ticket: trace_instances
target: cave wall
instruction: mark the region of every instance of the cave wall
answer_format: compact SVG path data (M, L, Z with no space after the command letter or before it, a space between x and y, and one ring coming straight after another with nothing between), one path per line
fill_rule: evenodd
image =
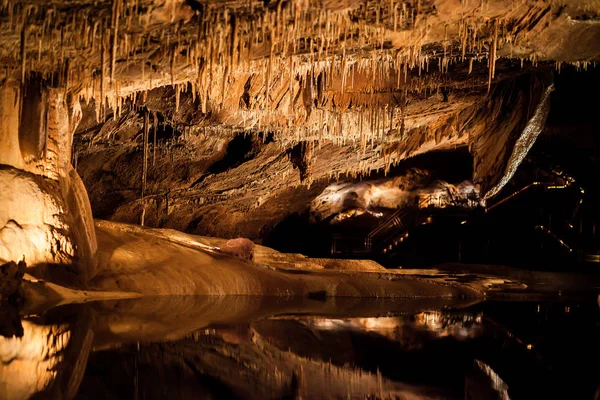
M340 179L367 178L378 171L385 174L395 165L417 155L439 150L453 151L468 148L474 157L473 180L481 186L483 192L498 191L510 177L507 171L518 166L514 159L515 147L552 84L552 72L546 67L534 71L506 65L503 70L507 77L493 85L489 94L478 85L473 89L465 88L446 94L441 91L416 90L408 93L404 119L406 134L400 135L392 131L372 138L366 147L360 139L360 126L356 124L341 128L348 140L336 140L323 136L310 141L296 141L290 132L278 130L255 132L223 127L200 118L201 106L190 91L179 94L178 107L174 104L175 93L169 86L148 92L147 99L124 105L122 115L99 124L93 122L94 103L84 107L84 119L90 121L78 131L76 147L77 168L88 188L95 217L139 224L143 213L145 225L171 228L199 234L226 237L243 236L259 240L289 215L306 211L312 201L327 185ZM143 199L144 171L144 116L150 114L147 157L149 163ZM241 112L231 109L230 116ZM545 115L537 126L543 126Z
M545 77L550 70L568 67L585 68L600 58L600 6L597 0L583 0L563 3L538 0L517 4L513 1L471 2L456 0L389 1L252 1L210 2L171 0L83 0L77 3L6 0L0 3L0 22L3 38L0 54L3 66L0 120L0 160L8 189L3 195L2 258L26 258L29 264L87 264L91 267L73 267L76 274L93 275L94 234L86 194L71 165L71 135L82 117L73 158L98 217L227 237L240 235L257 238L288 214L303 210L326 185L342 177L357 178L390 169L409 157L433 151L469 147L474 157L475 178L486 197L494 196L514 173L544 124L551 81ZM23 205L27 198L40 207L35 217Z

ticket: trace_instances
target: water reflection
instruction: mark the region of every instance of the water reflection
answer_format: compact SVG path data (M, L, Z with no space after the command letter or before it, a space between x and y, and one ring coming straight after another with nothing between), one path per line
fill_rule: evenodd
M396 317L376 317L366 318L332 319L318 318L305 322L316 329L329 330L339 330L350 329L377 333L388 338L400 340L404 336L404 332L408 330L410 335L412 331L419 330L430 333L438 338L451 336L459 340L463 339L474 338L480 334L482 326L481 313L475 314L464 312L452 313L454 312L435 310L437 311L427 311L408 316Z
M105 399L292 398L396 398L419 399L446 398L484 399L491 398L592 398L600 392L600 368L594 362L600 354L598 305L596 300L571 302L495 301L473 304L448 301L413 300L328 299L324 300L247 297L213 298L191 297L165 297L92 303L85 305L62 307L22 319L23 336L0 337L0 399L55 398Z
M0 338L0 359L2 360L1 373L3 380L4 397L8 397L7 393L11 393L11 398L25 399L38 392L45 390L55 380L57 373L57 366L64 360L62 355L70 339L70 331L63 325L39 326L25 320L23 324L24 333L22 337Z
M33 317L21 321L22 331L17 335L0 336L0 399L28 399L33 397L46 398L73 398L76 394L84 373L93 338L91 313L85 309L71 310L67 309L61 311L61 315L58 319L50 313L46 318Z

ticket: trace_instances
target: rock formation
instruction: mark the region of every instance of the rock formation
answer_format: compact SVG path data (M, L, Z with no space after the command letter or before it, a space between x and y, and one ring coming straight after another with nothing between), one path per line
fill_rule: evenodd
M468 147L474 159L473 174L484 198L494 197L514 173L544 126L552 84L552 70L565 67L586 68L600 56L600 2L593 0L563 2L538 0L529 2L452 0L364 1L326 0L255 1L143 0L22 1L5 0L0 3L0 25L2 29L0 112L0 262L24 260L42 275L54 273L51 264L67 265L67 274L86 279L94 274L95 237L87 195L71 161L85 180L96 216L223 236L257 238L286 215L306 207L331 181L343 176L356 177L380 170L385 172L405 158L436 150ZM78 144L72 155L73 133Z
M81 115L80 103L63 89L48 87L46 81L33 78L20 86L9 81L5 82L0 95L2 101L0 139L3 149L0 153L0 179L2 183L0 221L0 261L24 261L31 267L36 267L41 275L46 275L54 270L46 268L53 263L66 266L63 276L67 279L87 279L94 273L95 237L91 212L86 190L70 161L73 133Z

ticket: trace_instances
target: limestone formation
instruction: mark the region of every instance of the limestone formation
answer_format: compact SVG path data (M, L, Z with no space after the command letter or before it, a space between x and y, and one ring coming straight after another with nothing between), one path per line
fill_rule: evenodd
M82 113L77 100L66 94L64 89L46 87L46 80L32 79L21 87L6 81L0 93L3 104L0 129L0 141L4 146L0 156L0 181L3 189L0 195L0 260L7 262L25 260L29 267L37 268L39 274L46 275L51 272L47 267L52 264L70 265L65 272L67 276L72 274L77 279L88 279L94 272L95 237L87 192L70 162L73 133ZM20 109L28 109L27 119L18 119ZM43 95L36 91L41 88Z
M86 279L94 274L96 243L88 197L72 163L83 176L97 215L152 226L165 226L231 237L258 237L281 218L284 203L288 214L306 206L332 179L363 176L379 170L386 172L403 160L427 152L468 146L474 158L474 179L485 199L494 196L512 176L544 126L552 84L550 70L593 66L600 55L600 4L597 0L557 1L382 0L326 1L83 0L79 1L5 0L0 3L0 65L0 183L0 262L25 260L41 275L54 274L53 263L69 266L59 274ZM73 135L77 130L77 150L72 154Z

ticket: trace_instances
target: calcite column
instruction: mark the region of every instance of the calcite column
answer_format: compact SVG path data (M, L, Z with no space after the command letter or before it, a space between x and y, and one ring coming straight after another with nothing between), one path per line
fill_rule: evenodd
M80 281L89 279L95 272L96 239L89 201L83 183L71 165L71 150L73 134L81 116L80 104L65 89L48 87L48 83L39 77L32 76L24 86L14 81L6 81L0 88L0 262L25 260L31 273L48 278L57 277Z

